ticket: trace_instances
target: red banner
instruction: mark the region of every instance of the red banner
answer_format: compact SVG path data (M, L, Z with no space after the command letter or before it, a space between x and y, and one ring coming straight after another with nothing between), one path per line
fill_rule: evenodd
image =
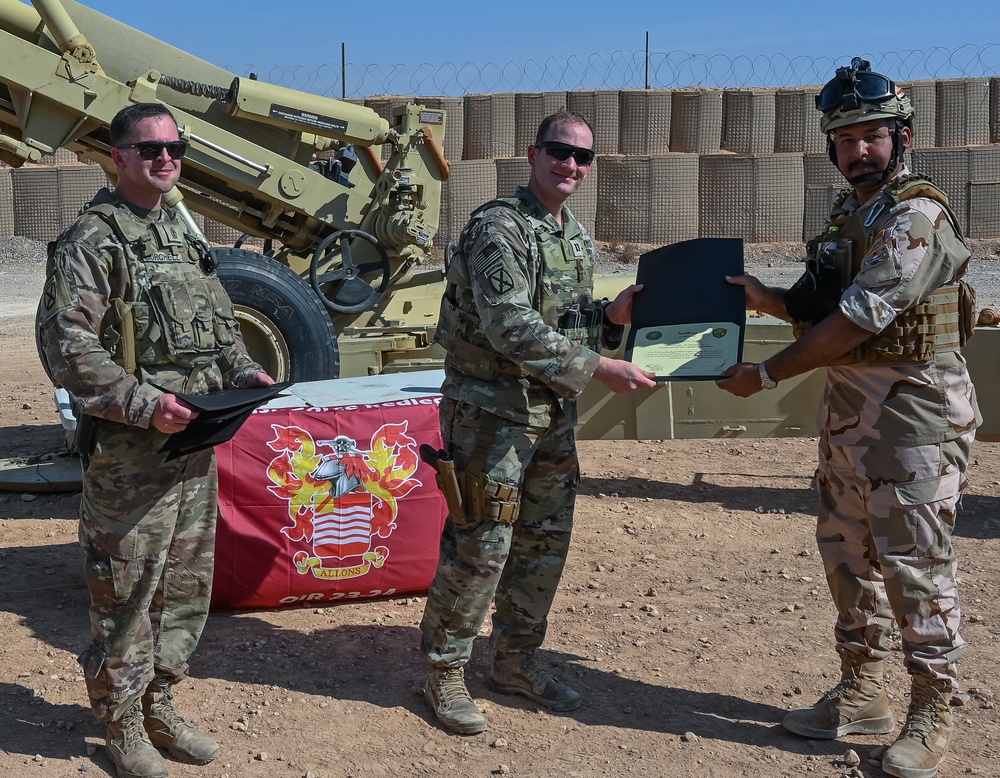
M430 467L418 458L419 445L442 446L438 421L438 396L372 404L322 408L263 408L253 413L232 441L216 448L219 467L221 517L217 532L213 607L225 609L273 608L288 605L316 604L426 592L434 574L442 529L447 509Z

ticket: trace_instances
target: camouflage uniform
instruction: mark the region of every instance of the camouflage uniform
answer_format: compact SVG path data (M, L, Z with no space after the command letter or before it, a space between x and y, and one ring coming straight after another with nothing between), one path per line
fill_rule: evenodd
M954 344L921 361L897 355L912 346L914 323L905 317L936 291L951 287L964 273L970 253L942 202L920 194L900 201L898 194L908 172L904 168L860 208L853 193L835 211L834 228L823 237L835 241L843 234L855 235L853 277L840 268L845 285L837 307L853 323L876 334L842 364L830 367L818 418L820 434L817 480L819 495L818 543L838 615L836 633L839 649L859 657L882 660L890 654L888 638L894 617L901 631L906 665L909 672L957 684L955 664L965 645L959 633L960 614L956 578L956 561L951 538L975 429L981 420L955 325ZM908 334L887 337L895 321Z
M227 296L207 263L207 245L189 235L170 210L140 211L102 189L86 212L60 238L51 255L38 315L39 352L53 381L67 389L80 412L95 417L95 447L85 467L79 538L86 557L85 579L91 596L92 643L80 656L94 713L102 722L116 721L145 691L154 676L172 681L183 678L208 616L214 557L217 475L211 449L169 461L159 451L168 436L149 426L157 400L164 391L201 394L241 384L262 369L247 356ZM134 374L125 369L123 313L127 307L134 321Z
M422 620L422 650L434 667L462 667L468 661L474 640L495 596L492 644L506 654L528 654L543 643L550 608L563 569L570 540L579 469L575 443L576 401L599 364L598 346L616 347L624 329L603 321L604 303L592 301L595 251L588 233L564 207L562 229L527 188L520 188L514 198L488 203L473 214L448 272L437 338L447 351L441 418L442 436L460 474L479 467L491 483L521 490L505 518L477 521L466 494L463 517L449 517L443 533L439 563Z

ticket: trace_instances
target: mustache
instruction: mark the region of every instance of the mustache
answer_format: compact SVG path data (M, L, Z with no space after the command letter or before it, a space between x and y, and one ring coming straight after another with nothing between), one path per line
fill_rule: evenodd
M860 170L877 169L876 164L868 158L862 158L851 163L848 167L848 171L852 172L856 170Z

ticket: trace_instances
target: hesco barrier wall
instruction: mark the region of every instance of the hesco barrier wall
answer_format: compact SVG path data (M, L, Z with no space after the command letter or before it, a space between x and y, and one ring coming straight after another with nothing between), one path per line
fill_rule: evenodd
M510 194L529 177L525 155L541 118L563 107L580 112L594 125L598 157L587 179L568 205L600 241L662 244L702 236L737 236L749 242L806 240L822 227L835 196L847 185L827 157L814 100L819 86L775 89L679 89L478 94L461 97L406 97L386 95L357 100L388 119L394 107L411 101L448 112L444 150L452 171L443 191L441 225L435 244L439 247L456 240L472 209L494 196ZM1000 76L990 78L903 82L916 108L914 145L906 157L912 169L936 182L947 193L968 237L1000 239ZM17 234L47 242L57 235L98 187L99 167L80 165L75 156L62 150L43 159L44 165L0 170L0 235ZM239 232L207 220L204 230L215 243L232 244Z

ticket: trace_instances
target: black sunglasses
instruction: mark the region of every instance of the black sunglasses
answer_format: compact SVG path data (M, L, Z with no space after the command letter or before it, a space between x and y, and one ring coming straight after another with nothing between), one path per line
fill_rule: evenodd
M823 112L827 112L837 108L845 110L856 110L862 102L870 102L881 103L893 97L895 93L895 84L884 75L870 71L868 62L855 58L850 67L837 68L835 77L825 85L815 100L816 108Z
M145 141L136 143L119 146L118 149L129 149L133 148L137 149L140 156L144 160L153 160L159 157L165 148L170 158L177 160L185 156L188 146L186 141L161 142L157 141Z
M560 161L566 161L572 156L578 166L587 166L591 165L595 157L595 153L592 149L588 149L556 141L545 141L538 144L538 147L544 150L551 156Z

